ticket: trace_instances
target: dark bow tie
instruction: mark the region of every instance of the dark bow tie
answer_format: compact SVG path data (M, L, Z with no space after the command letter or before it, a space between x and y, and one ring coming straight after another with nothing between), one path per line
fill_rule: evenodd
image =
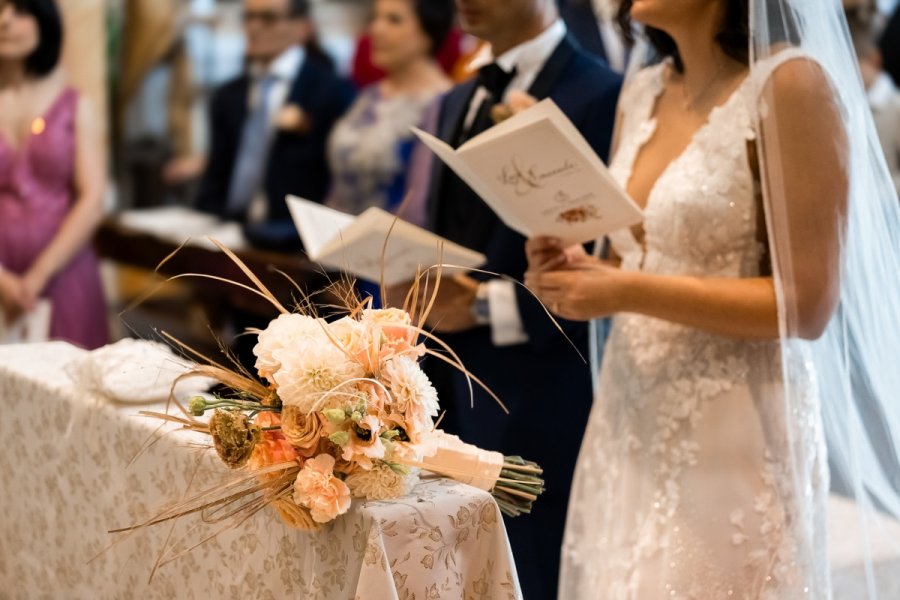
M516 71L514 68L511 72L504 71L500 66L495 63L490 63L479 70L477 77L478 84L486 89L491 95L493 103L498 103L502 101L503 94L515 75Z

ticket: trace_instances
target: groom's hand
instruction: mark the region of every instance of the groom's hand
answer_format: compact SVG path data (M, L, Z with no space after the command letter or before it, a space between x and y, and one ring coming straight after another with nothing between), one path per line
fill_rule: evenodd
M433 295L434 301L425 324L437 333L458 333L475 328L477 324L472 309L477 294L478 282L465 275L442 276L436 295L432 294L423 299L423 307L427 307Z
M420 295L416 303L416 314L411 315L415 322L421 312L431 306L425 326L436 333L456 333L468 330L478 326L472 311L479 283L466 275L445 276L441 277L436 296L434 292L434 279L428 289L420 288ZM409 282L387 288L387 306L402 307L410 289L413 284Z

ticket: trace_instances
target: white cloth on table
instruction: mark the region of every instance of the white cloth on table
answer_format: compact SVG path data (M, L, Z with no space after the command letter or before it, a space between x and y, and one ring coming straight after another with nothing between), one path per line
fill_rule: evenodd
M85 356L86 352L62 343L0 347L0 435L7 443L0 460L0 597L62 597L73 599L317 598L340 600L423 598L520 598L516 573L498 508L488 493L445 479L425 481L409 496L393 501L355 503L350 512L317 533L298 532L285 525L268 509L171 563L163 565L149 583L148 578L165 541L198 542L209 528L193 517L143 530L113 546L109 529L131 525L156 514L168 503L183 499L187 490L198 491L235 478L208 449L198 447L201 436L180 432L163 436L150 445L158 422L137 415L137 406L117 407L72 386L62 365Z

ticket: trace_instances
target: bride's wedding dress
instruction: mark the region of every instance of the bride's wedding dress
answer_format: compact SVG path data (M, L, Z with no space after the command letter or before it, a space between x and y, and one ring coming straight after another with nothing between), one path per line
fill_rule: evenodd
M783 377L780 343L728 338L641 315L617 314L605 350L594 406L577 465L564 544L560 598L624 600L801 598L828 588L824 535L828 474L818 397L812 372L801 368ZM802 54L786 50L757 65L725 104L715 108L683 153L666 168L647 199L644 245L626 228L609 238L625 270L710 278L758 277L767 261L759 185L749 166L748 147L756 137L761 88L776 67ZM664 63L638 72L622 92L619 148L610 168L621 184L626 187L637 155L654 133L653 107L664 86ZM789 448L803 447L806 479L797 483ZM802 401L786 407L784 381Z

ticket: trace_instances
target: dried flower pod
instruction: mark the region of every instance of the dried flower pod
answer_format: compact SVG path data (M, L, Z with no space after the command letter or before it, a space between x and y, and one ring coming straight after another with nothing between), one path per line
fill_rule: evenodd
M209 421L209 430L214 442L215 448L221 460L232 469L240 468L247 463L261 435L259 428L251 425L248 416L241 412L217 409Z

